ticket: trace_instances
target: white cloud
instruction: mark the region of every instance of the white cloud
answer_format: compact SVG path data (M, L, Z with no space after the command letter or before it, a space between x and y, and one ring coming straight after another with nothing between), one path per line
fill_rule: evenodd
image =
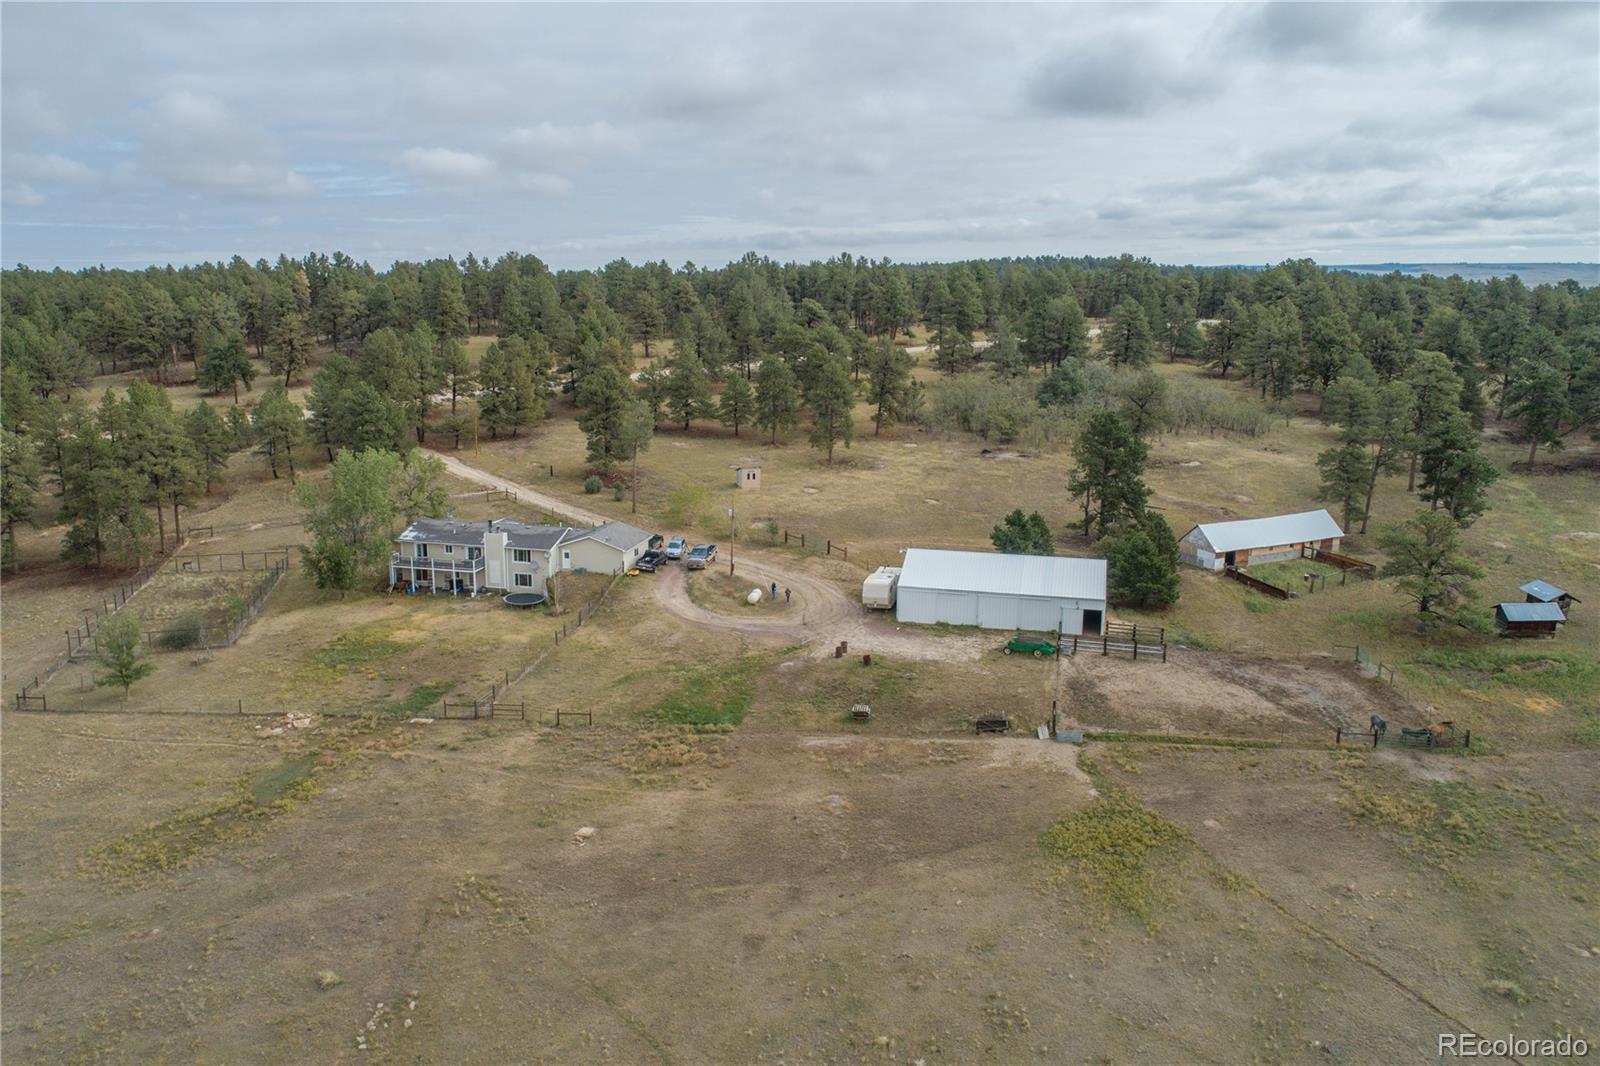
M413 174L428 180L447 183L476 183L495 178L498 172L497 164L486 156L476 153L440 147L427 148L413 147L404 152L401 158L402 165Z
M80 184L92 181L95 176L93 171L83 163L58 154L46 153L17 152L7 154L5 161L6 176L21 178L28 181Z
M36 206L44 202L44 197L40 194L30 185L26 183L5 186L3 196L4 202L17 206Z
M601 120L584 125L559 125L546 121L534 126L515 129L502 138L506 158L515 163L533 166L549 171L569 171L578 169L597 157L636 153L640 148L638 136L630 130L621 129Z
M535 194L554 196L565 195L572 190L572 182L562 176L548 173L528 173L519 176L516 183L519 188Z

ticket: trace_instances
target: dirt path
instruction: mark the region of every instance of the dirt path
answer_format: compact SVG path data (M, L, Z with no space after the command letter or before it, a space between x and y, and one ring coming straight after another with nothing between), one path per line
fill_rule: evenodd
M601 525L611 519L531 488L527 485L504 478L468 464L453 455L427 449L442 461L448 473L454 476L500 490L514 492L520 499L531 503L538 507L587 526Z
M793 591L799 619L793 608L783 617L764 617L754 612L731 614L706 609L690 599L687 582L691 579L682 564L670 564L653 575L656 602L666 611L699 627L812 645L813 654L827 656L838 641L849 641L852 652L873 652L928 660L965 661L976 659L996 642L983 636L936 634L897 626L891 617L870 616L835 584L755 549L736 549L737 574L764 587L774 582ZM514 492L521 499L568 519L593 525L608 521L605 517L471 465L454 456L436 452L451 475L497 489Z

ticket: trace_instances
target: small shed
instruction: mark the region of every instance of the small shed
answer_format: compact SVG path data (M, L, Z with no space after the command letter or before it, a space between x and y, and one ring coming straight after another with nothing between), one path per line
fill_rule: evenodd
M734 466L736 487L742 491L760 489L760 481L761 465L759 461L747 457L741 459Z
M1499 603L1495 609L1495 626L1503 637L1527 638L1556 637L1558 625L1566 621L1566 617L1560 606L1554 603L1523 603Z
M1544 580L1536 579L1521 586L1519 590L1525 594L1527 603L1553 603L1559 606L1564 612L1570 609L1572 603L1581 601L1570 593Z

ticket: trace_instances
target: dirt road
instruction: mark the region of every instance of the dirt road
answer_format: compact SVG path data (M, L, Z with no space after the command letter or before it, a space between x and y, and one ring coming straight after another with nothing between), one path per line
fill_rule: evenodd
M783 616L762 616L758 611L723 613L703 607L690 599L687 582L693 578L680 563L667 566L652 576L656 601L663 609L685 621L704 628L811 645L814 655L830 655L835 642L849 641L851 650L934 660L973 660L993 645L994 640L966 635L939 634L896 626L892 617L870 615L834 583L808 572L789 559L780 559L758 550L739 547L736 556L737 573L762 588L774 582L793 591L794 607ZM497 489L512 491L522 500L573 521L592 526L609 520L604 516L471 465L454 456L435 452L452 475Z
M528 486L494 474L465 462L453 455L426 449L442 461L448 473L454 476L500 490L514 492L519 498L545 510L586 526L599 525L611 519L536 490Z

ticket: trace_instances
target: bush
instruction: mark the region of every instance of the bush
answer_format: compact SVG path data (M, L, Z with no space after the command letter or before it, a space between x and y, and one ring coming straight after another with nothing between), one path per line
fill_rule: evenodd
M696 483L686 483L674 487L668 495L665 516L671 525L691 525L701 520L709 499L710 493L706 486Z
M595 475L589 475L583 483L583 491L587 494L593 495L599 493L603 485L602 479Z
M186 615L174 621L170 626L163 630L157 639L157 644L165 651L179 651L198 647L202 641L204 626L202 619L197 615Z
M612 496L613 500L619 502L625 499L626 491L625 486L620 482L613 486Z

